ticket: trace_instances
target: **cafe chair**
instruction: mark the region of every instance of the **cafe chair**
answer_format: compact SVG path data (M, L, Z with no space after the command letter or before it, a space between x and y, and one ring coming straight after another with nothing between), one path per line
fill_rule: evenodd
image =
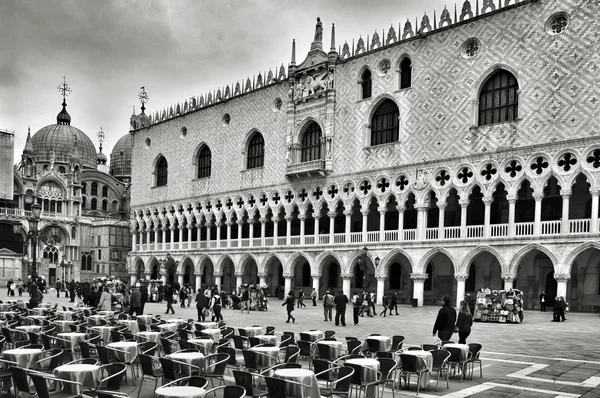
M313 347L311 342L307 340L298 340L297 344L300 349L299 358L300 359L307 359L309 363L309 369L313 368L312 367L311 362L312 364L312 349Z
M408 351L422 351L423 349L422 347L418 346L411 346L406 349Z
M100 380L98 380L96 384L96 388L93 390L84 391L83 393L89 395L94 395L95 391L100 390L119 391L121 386L122 381L126 374L127 365L119 363L113 363L113 364L101 366L99 370Z
M99 360L94 358L81 358L66 363L63 365L81 364L94 365L99 366L100 364Z
M160 357L159 359L163 372L163 382L171 382L176 380L184 376L185 376L181 370L180 366L176 366L176 361L165 357Z
M205 357L204 368L205 370L202 376L207 377L211 382L211 386L214 387L214 379L217 379L220 383L225 384L224 373L226 369L230 356L226 353L218 353L206 356Z
M96 348L100 362L101 364L106 365L110 364L113 360L114 359L111 351L108 347L101 345L97 345Z
M35 393L30 390L30 385L29 381L27 377L27 370L23 368L19 367L17 363L15 363L8 368L12 376L13 386L15 390L15 397L18 397L22 395L30 397ZM6 364L7 360L1 361Z
M402 347L405 340L405 337L401 335L396 335L392 336L392 344L391 351L397 351L402 350Z
M61 379L40 373L30 372L29 375L33 383L38 398L53 398L80 397L80 395L68 393L65 393L65 388L70 389L76 387L82 390L82 384L74 381ZM50 392L50 387L47 382L54 386L55 391L61 391L60 393ZM57 386L58 383L61 387Z
M383 358L393 359L393 354L392 352L382 351L377 351L375 355L376 357L376 359Z
M289 380L279 378L264 376L266 382L269 395L270 398L289 398L297 396L296 394L288 395L286 392L288 386L291 386L302 389L300 396L304 397L310 395L305 393L305 391L310 391L312 386L297 382Z
M227 368L229 368L231 373L231 368L236 369L234 370L239 370L244 363L244 359L243 355L238 355L237 352L239 351L234 348L227 346L223 346L225 347L220 347L218 352L222 352L228 354L229 358L227 364Z
M98 354L95 346L87 342L83 341L79 341L78 344L79 344L79 348L81 355L82 358L93 358L92 353L95 357Z
M335 362L336 364L341 365L346 361L350 359L362 359L366 358L364 355L360 354L350 354L339 357Z
M242 352L244 359L244 368L248 371L252 372L259 373L264 369L268 367L262 367L258 365L258 358L257 360L258 355L266 355L256 351L246 350L245 348Z
M433 344L422 344L421 347L424 351L429 351L434 350L440 348L437 345Z
M346 341L348 354L357 354L359 353L361 348L362 348L362 342L357 339L356 340L352 339Z
M260 388L261 386L260 380L254 380L261 378L255 373L247 372L238 370L234 370L233 373L235 384L241 386L246 390L246 394L251 397L256 398L270 395L269 394L268 391Z
M260 339L259 339L256 337L248 337L249 347L253 347L257 346L261 344Z
M480 358L480 354L483 348L482 344L476 343L468 343L469 347L470 357L468 360L468 364L472 365L471 366L471 381L473 378L473 374L474 366L477 362L478 363L480 368L480 377L482 377L482 363Z
M296 345L295 335L294 332L284 331L283 334L283 336L289 336L289 340L285 339L289 342L286 344L291 345ZM282 340L283 342L283 338L282 336Z
M29 344L29 340L25 339L17 339L12 337L10 329L6 327L2 327L2 331L3 335L5 338L5 344L7 348L15 348L23 346ZM18 334L14 334L15 336Z
M299 334L299 340L308 341L310 342L311 340L311 335L307 333L302 332L300 333Z
M210 394L216 395L217 392L222 393L221 398L242 398L246 396L246 391L243 387L235 385L225 385L223 386L219 386L206 391L206 396Z
M140 386L137 397L139 398L140 393L145 379L150 379L155 381L154 391L156 389L158 384L158 380L162 379L164 384L164 375L159 358L147 355L148 354L139 354L138 356L142 370L141 378L140 382Z
M267 325L265 334L268 335L274 335L275 329L275 327L273 326L268 326Z
M376 352L380 351L380 341L375 339L371 339L367 338L366 340L367 348L367 352L368 356L373 356L377 353Z
M318 354L318 358L323 359L328 361L332 361L333 360L332 355L332 350L335 349L331 346L326 344L317 343Z
M379 396L383 397L385 386L391 384L392 392L392 396L395 397L395 385L396 373L399 368L398 363L394 359L390 358L376 358L380 364L379 370L382 376L378 381L378 384L382 386L381 394Z
M462 359L462 351L460 348L452 347L447 347L444 349L450 352L450 356L448 360L449 369L453 371L453 375L457 369L461 372L460 375L460 383L465 375L465 374L470 357L470 352L466 359Z
M436 391L437 393L438 389L439 379L445 375L447 383L447 388L449 388L449 370L447 362L451 354L446 350L439 349L435 349L430 351L433 357L433 362L432 366L431 373L437 373Z
M147 342L139 343L138 346L138 353L143 354L149 355L153 356L158 348L158 343L150 341L145 341Z
M332 381L334 377L334 373L341 368L337 364L326 359L319 358L315 358L313 361L313 369L317 379L317 381L323 381L328 385Z
M237 349L242 350L246 348L246 347L244 343L244 339L240 336L238 335L234 335L230 337L232 337L234 342L234 347Z
M399 375L400 379L399 386L401 382L402 377L406 377L405 382L405 387L408 388L410 384L410 378L413 374L417 376L417 396L419 392L421 379L424 373L428 372L429 370L426 365L424 360L422 358L414 356L407 354L400 354L401 368Z
M326 330L324 333L325 340L326 339L335 337L336 333L335 331L330 330Z
M289 363L298 363L300 356L300 348L296 346L290 346L292 345L282 348L284 349L280 348L280 351L285 351L284 362Z
M370 381L364 380L363 366L356 364L345 364L344 366L350 367L354 369L354 373L351 378L351 390L353 389L357 391L355 396L364 394L366 398L366 394L367 388L372 386L377 387L378 384L382 377L382 375L380 371L369 369L369 372L375 372L376 376L375 381Z
M263 375L271 375L273 371L281 369L301 369L303 368L301 364L293 363L280 363L261 370L260 374Z
M55 348L50 351L43 351L42 354L43 358L39 360L34 364L33 369L45 373L52 373L55 368L63 364L64 360L64 350L59 348Z
M160 339L163 351L165 355L168 355L173 353L179 350L180 348L179 344L177 341L171 340L164 338L161 337Z
M130 398L128 397L130 396L125 393L116 391L99 391L101 390L95 391L96 398Z
M112 342L118 342L123 340L123 335L118 330L114 329L110 330L110 332Z
M41 343L40 338L40 334L38 333L30 332L26 332L30 343L35 344Z
M208 384L208 380L201 376L184 376L168 383L162 385L161 387L178 386L191 386L205 389Z
M337 376L330 385L326 387L321 387L319 390L321 396L328 397L336 397L349 398L350 394L351 382L354 372L353 368L346 366L344 366L339 368L337 372Z
M216 345L216 349L217 353L219 351L221 347L229 347L230 345L230 340L226 338L222 338L217 341L216 340L217 347Z
M221 332L222 337L225 338L230 339L235 333L234 334L234 329L230 327L225 327Z

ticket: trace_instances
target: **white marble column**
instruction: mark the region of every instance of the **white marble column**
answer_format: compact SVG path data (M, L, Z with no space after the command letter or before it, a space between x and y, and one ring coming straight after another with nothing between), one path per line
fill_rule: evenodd
M564 189L560 191L562 198L562 210L561 233L562 235L566 235L570 233L569 213L569 209L570 197L573 191Z
M157 226L155 226L154 229L155 240L154 241L154 251L158 251L160 250L160 246L159 237L161 234L161 229Z
M242 245L242 230L244 221L241 219L237 219L236 222L238 230L238 239L237 237L238 243L238 247L241 247Z
M590 233L598 233L598 211L600 188L594 188L589 190L592 198L591 210L591 214Z
M350 243L351 239L350 237L351 229L351 222L352 210L344 210L345 220L345 242L346 244Z
M463 239L467 237L467 214L469 202L469 200L459 200L459 204L461 207L461 238L464 238Z
M216 233L216 247L219 248L221 247L221 231L222 221L218 220L215 224L217 228Z
M167 276L166 272L161 272L160 274L163 284L163 286L166 286L167 282Z
M342 283L343 293L347 296L350 301L351 297L351 280L353 275L351 274L343 274L341 275L342 279Z
M168 227L167 226L163 226L161 229L162 237L161 242L161 246L163 251L167 251L166 242L166 235Z
M171 226L169 227L170 231L170 243L172 249L173 247L175 232L175 227L173 226Z
M418 300L418 305L419 307L423 306L424 302L424 282L428 277L427 273L423 274L411 273L410 277L413 281L413 298Z
M152 228L148 227L146 229L146 236L147 250L151 250L150 246L151 240L151 229Z
M279 217L272 217L273 225L274 228L273 233L274 246L278 245L278 229Z
M378 207L379 217L379 241L384 243L385 239L385 217L387 209L386 207Z
M400 205L396 207L398 211L398 241L403 241L404 239L404 215L405 207Z
M427 222L427 217L428 205L423 204L423 205L416 206L417 212L417 221L416 240L424 240L426 236Z
M180 247L181 249L183 245L183 234L184 226L178 223L178 231ZM148 237L149 239L149 236Z
M327 213L329 218L329 244L334 244L335 221L335 218L337 214L334 210L333 212L329 212Z
M188 229L188 249L191 249L192 247L192 233L193 227L190 222Z
M533 196L535 201L534 216L534 235L537 236L541 235L541 218L542 204L543 194L535 194L535 192Z
M319 273L315 274L311 274L312 280L312 287L316 290L317 294L317 300L319 296L320 298L320 280L321 274Z
M306 215L302 214L300 214L298 218L299 218L300 222L300 245L305 245L305 227Z
M243 273L239 272L237 272L235 273L236 281L236 289L240 287L242 285L243 281Z
M208 221L205 223L206 233L206 248L210 248L211 244L211 223L212 222Z
M367 242L368 220L368 216L371 210L367 209L365 210L361 210L362 218L362 242L365 243Z
M259 281L260 285L266 285L266 275L268 275L264 272L258 272L257 275L259 277Z
M567 284L571 277L571 275L569 274L554 274L554 278L556 279L557 283L557 297L562 297L566 298L567 296ZM562 265L558 264L557 263L557 268L562 268Z
M194 285L195 290L194 293L197 293L198 289L202 288L201 287L201 273L194 273L195 279L195 287Z
M132 251L137 251L137 246L136 248L137 242L137 231L133 230L131 230L132 236Z
M465 294L465 283L469 276L468 274L463 274L457 273L454 275L457 281L456 296L456 306L458 307L463 300L464 300Z
M255 221L253 218L249 218L248 220L249 228L249 247L253 247L254 232L254 228L253 225Z
M515 278L516 280L516 275L514 274L505 273L507 274L502 274L501 276L504 282L504 290L509 290L513 289L513 285Z
M493 202L493 197L484 197L482 200L484 204L485 208L484 209L484 237L488 237L491 236L491 206Z
M314 221L314 244L320 244L320 214L315 214L313 215Z
M508 225L509 223L508 230L508 236L512 237L516 235L515 226L515 209L516 205L517 197L516 195L509 195L508 194L507 199L509 206Z
M135 286L137 279L137 275L134 273L130 273L130 284L131 286Z
M267 221L265 217L258 218L261 225L261 247L265 247L265 243L266 227L266 221Z
M288 245L288 247L291 243L291 230L292 216L286 214L285 218L286 222L286 245Z
M284 287L285 291L284 292L284 296L287 296L288 294L292 289L292 275L289 273L283 273L283 275L285 282Z
M183 273L178 271L177 274L177 281L181 287L182 286L183 286L184 281L184 277Z
M226 223L227 229L226 233L227 245L228 248L231 247L231 238L232 226L233 222L231 220L227 220Z
M222 273L218 272L214 272L213 274L214 280L214 284L217 288L219 292L223 289L221 288L222 282Z
M445 226L445 212L446 204L445 202L443 203L438 203L438 211L439 209L438 218L438 239L445 239L445 234L444 230Z
M376 298L376 302L378 305L383 303L383 296L385 292L385 284L386 276L384 275L376 275L377 281Z

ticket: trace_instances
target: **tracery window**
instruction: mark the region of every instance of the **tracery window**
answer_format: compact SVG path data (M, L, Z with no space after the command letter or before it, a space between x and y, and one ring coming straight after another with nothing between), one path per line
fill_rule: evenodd
M82 184L81 192L82 194L86 194L87 185L84 181Z
M107 200L103 200L102 203L102 209L103 211L107 211L108 209L108 202Z
M252 137L249 143L248 149L247 164L247 169L259 168L264 166L264 139L262 135L257 131Z
M91 204L90 208L93 210L97 210L97 200L96 198L92 198L91 200Z
M162 156L157 163L156 176L156 186L158 187L167 185L168 169L168 165L166 159Z
M91 187L91 195L98 195L98 186L97 182L92 182Z
M370 98L372 95L372 75L370 70L368 69L367 69L362 73L361 78L361 98L364 99Z
M409 88L412 84L412 62L410 58L404 57L400 63L400 89Z
M305 131L302 140L301 162L306 162L321 159L321 135L322 135L320 126L314 121Z
M513 74L505 70L499 70L487 79L483 85L479 97L479 126L483 126L503 122L512 121L518 117L518 82Z
M394 101L388 99L381 103L375 112L371 121L371 146L380 145L395 142L397 142L399 138L399 110Z
M198 157L198 163L197 178L205 178L211 176L211 172L212 156L211 151L209 147L205 145L200 151Z
M102 189L102 195L103 197L107 197L108 195L108 188L107 186L103 186Z

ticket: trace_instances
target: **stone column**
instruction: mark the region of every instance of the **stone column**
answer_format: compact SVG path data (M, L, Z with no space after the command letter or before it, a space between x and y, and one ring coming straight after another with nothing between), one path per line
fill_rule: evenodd
M426 205L420 205L416 207L417 211L417 223L416 240L424 240L426 236L427 223L427 219L426 214L427 214L428 206Z
M292 275L289 273L283 273L284 281L285 279L284 287L285 291L284 292L284 296L287 296L288 294L292 289L292 279L291 281Z
M265 217L262 217L258 219L261 224L261 247L264 247L265 245L266 226L266 221L267 221Z
M598 233L598 208L599 200L600 188L593 188L589 190L592 197L591 212L590 233Z
M171 247L173 247L175 232L174 233L175 229L174 225L169 227L170 231L170 241Z
M197 223L197 240L198 244L197 248L200 248L201 246L200 241L201 243L201 225L199 220Z
M491 205L493 202L493 197L484 197L482 201L483 201L485 207L484 214L484 237L490 237L491 235Z
M184 276L182 272L178 271L177 274L177 281L181 287L182 285L183 287L184 280L183 276Z
M459 204L461 207L461 238L464 238L463 239L467 237L467 213L469 202L469 200L459 200Z
M189 223L188 230L188 249L191 249L192 247L192 234L193 226L190 224Z
M231 247L231 238L232 226L233 222L231 220L227 220L226 223L227 229L226 236L227 242L227 246L228 248Z
M145 279L147 280L151 280L151 274L147 269L145 273L144 276L145 274Z
M345 242L346 244L350 243L351 239L350 240L351 226L351 222L352 210L344 210L345 220Z
M385 217L387 209L386 207L378 207L379 217L379 241L381 242L385 241Z
M211 239L211 223L212 222L208 221L206 223L205 221L206 233L206 247L207 249L210 248L211 244L210 245Z
M238 288L242 285L243 281L243 273L239 272L237 272L235 273L236 279L236 288Z
M319 232L320 228L320 214L315 214L313 215L314 221L314 244L320 244L320 240L319 242L320 236Z
M163 286L166 286L167 282L167 273L165 271L161 271L160 273L161 279L163 283Z
M201 278L202 274L200 273L194 273L195 277L195 289L194 293L197 293L198 289L202 288L201 287Z
M335 218L337 213L335 211L331 212L328 212L327 214L329 218L329 244L334 244L334 240L335 222Z
M368 216L370 212L368 209L361 211L362 217L362 242L365 243L367 242L367 230Z
M562 198L562 210L561 233L562 235L566 235L570 233L569 212L569 207L570 197L573 191L565 189L560 191Z
M241 247L242 245L242 232L243 220L240 219L236 220L236 221L238 228L238 247Z
M151 250L150 246L151 240L151 229L149 226L146 230L146 236L147 250Z
M400 205L397 206L397 207L399 219L398 220L398 241L403 241L404 239L403 233L404 231L404 215L405 207Z
M443 203L438 203L439 214L438 215L438 239L445 239L444 224L445 226L445 209L447 205L445 202Z
M137 247L136 249L137 243L137 232L135 230L131 230L132 236L132 251L137 251Z
M291 243L291 228L292 216L286 214L285 218L286 222L286 244L288 247Z
M137 279L137 275L134 273L130 273L130 284L131 286L135 286Z
M167 251L166 242L167 231L168 227L166 225L161 228L162 235L161 233L162 238L161 241L161 246L163 251Z
M413 281L413 298L418 300L418 305L419 307L423 306L424 302L424 282L428 277L427 273L423 274L411 273L410 277Z
M157 226L155 226L154 229L155 236L154 249L155 251L159 251L160 249L159 240L159 235L161 235L161 229ZM161 242L160 242L161 245L163 243Z
M319 293L320 284L320 280L321 274L319 273L315 274L313 274L311 275L312 279L312 287L316 290L317 294L317 298L320 297L320 291Z
M541 218L542 204L543 194L537 194L535 192L533 196L535 201L534 218L534 235L537 236L541 235Z
M376 297L376 301L377 305L379 305L383 303L383 296L385 292L385 283L386 277L387 276L379 274L381 275L376 275L377 281Z
M220 221L216 221L215 224L217 228L216 233L216 247L219 248L221 247L221 231L222 221L218 220Z
M259 277L259 281L260 285L266 285L266 275L268 275L264 272L258 272L257 275Z
M469 276L469 274L464 274L456 273L455 277L457 281L456 300L456 306L458 307L463 300L464 300L465 294L465 283Z
M341 275L342 279L342 284L343 292L349 299L350 301L351 295L351 279L353 275L351 274L343 274Z
M300 245L304 245L305 243L305 227L306 215L302 214L300 216L299 214L300 224Z
M501 274L501 276L504 282L504 290L508 290L513 289L513 285L515 278L516 280L516 276L515 274L505 273L506 274Z
M567 284L571 277L571 275L569 274L554 274L554 277L557 281L557 297L567 297ZM559 264L556 268L561 268L563 267Z
M274 226L273 237L274 241L274 245L277 245L278 243L278 229L279 217L273 217L272 219ZM287 296L287 291L286 294Z
M508 194L507 199L509 205L509 209L508 224L509 224L508 231L508 236L512 237L516 235L515 226L515 205L517 200L517 196L515 195L509 195Z
M252 218L251 220L249 217L248 221L249 227L249 247L253 247L254 229L253 225L254 223L254 219Z
M219 291L221 291L222 279L222 273L220 272L213 272L214 282L215 285Z
M179 237L180 249L183 242L183 226L178 224L178 229ZM149 235L148 238L149 240Z

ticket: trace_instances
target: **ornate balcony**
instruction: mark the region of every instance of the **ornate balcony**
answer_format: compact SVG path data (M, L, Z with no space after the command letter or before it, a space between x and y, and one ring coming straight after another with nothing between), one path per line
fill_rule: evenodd
M287 165L286 176L289 178L315 177L316 175L325 176L325 160L314 160L311 161Z

